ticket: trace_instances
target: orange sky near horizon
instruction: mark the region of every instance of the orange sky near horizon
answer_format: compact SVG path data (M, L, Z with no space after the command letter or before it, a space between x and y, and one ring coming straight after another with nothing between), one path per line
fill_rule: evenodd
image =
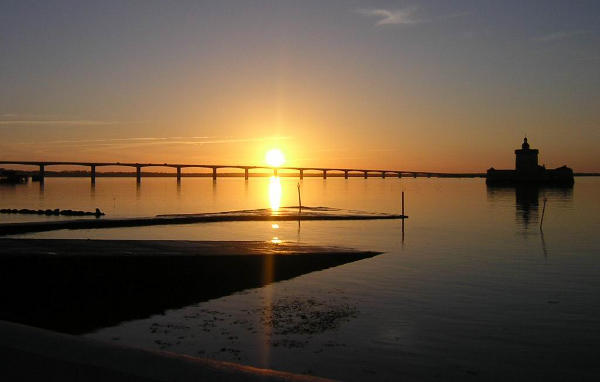
M296 124L287 120L273 128L274 123L267 120L263 123L257 121L231 135L210 135L202 136L206 129L191 127L176 131L176 136L167 135L168 123L138 123L147 127L149 134L129 136L127 125L118 122L90 127L91 121L83 129L76 125L56 128L66 132L58 136L49 133L37 138L30 134L40 127L32 127L26 136L15 142L0 142L0 160L87 161L114 162L265 165L265 153L272 148L282 149L286 158L286 166L358 168L444 172L482 172L492 166L496 168L514 168L514 149L519 148L524 134L514 128L505 133L491 135L485 130L459 128L442 131L431 128L430 124L442 123L434 121L413 121L420 127L405 126L402 116L397 116L398 128L391 126L364 132L360 129L328 128L341 124L361 124L357 115L341 123L333 120L310 120ZM567 165L578 171L599 171L598 154L594 140L567 130L542 128L543 120L537 128L526 131L532 147L540 149L540 163L552 168ZM362 117L365 125L378 122ZM392 125L388 120L379 125ZM89 137L90 130L99 132ZM572 143L565 148L565 141Z

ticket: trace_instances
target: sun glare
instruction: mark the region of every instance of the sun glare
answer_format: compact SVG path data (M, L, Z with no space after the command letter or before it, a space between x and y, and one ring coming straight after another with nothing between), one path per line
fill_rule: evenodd
M270 149L266 154L266 163L270 166L274 167L278 167L285 163L285 158L281 150L277 149Z
M281 204L282 192L282 188L279 177L272 176L270 179L269 188L269 198L271 210L275 212L279 210Z

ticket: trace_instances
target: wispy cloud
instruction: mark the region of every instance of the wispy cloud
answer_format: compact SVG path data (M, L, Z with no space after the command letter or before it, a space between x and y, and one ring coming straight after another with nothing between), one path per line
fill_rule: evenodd
M574 30L572 31L560 31L538 36L532 38L532 41L545 43L546 42L553 42L575 37L581 35L587 34L587 31L583 30Z
M438 17L439 20L447 20L464 17L472 15L471 14L471 12L465 11L461 11L459 12L455 12L446 14Z
M26 119L28 120L10 119L2 119L0 122L0 126L2 127L23 126L21 125L36 126L54 125L71 126L91 126L112 125L124 123L135 123L133 122L113 121L91 120L34 120Z
M414 24L422 22L424 21L417 18L416 13L417 9L414 7L406 7L408 8L394 10L380 9L360 9L356 10L356 13L370 17L377 17L378 19L375 25L378 26L392 25L409 24Z
M53 145L54 149L56 146L67 147L72 147L93 149L113 149L138 148L143 146L192 145L221 144L288 140L294 138L289 136L274 136L245 138L225 137L193 136L191 137L145 137L111 138L83 139L46 141L43 143ZM39 145L39 142L19 142L12 145L29 146L34 146Z
M49 141L46 143L59 144L97 144L116 142L158 142L174 140L186 140L186 142L194 141L196 140L214 138L212 137L130 137L126 138L107 138L85 139L75 139L61 140Z
M4 111L0 113L0 128L5 127L20 127L24 126L31 127L59 126L68 127L97 126L128 124L139 124L148 123L143 121L95 119L85 118L78 116L67 115L49 114L30 113L24 114Z

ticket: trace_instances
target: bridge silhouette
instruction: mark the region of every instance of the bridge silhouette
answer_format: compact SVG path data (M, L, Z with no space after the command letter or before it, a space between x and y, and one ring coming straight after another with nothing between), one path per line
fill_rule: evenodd
M420 177L446 177L466 175L481 175L479 174L465 174L396 170L368 169L344 168L297 167L252 166L244 165L193 164L157 163L102 162L80 162L58 161L0 161L0 165L18 165L39 166L39 180L43 182L45 177L45 171L47 166L82 166L90 168L90 174L91 182L95 184L96 178L96 167L118 166L136 168L136 180L140 184L142 176L142 168L153 167L162 167L175 168L177 171L177 181L180 182L182 175L182 169L189 168L199 168L212 169L212 177L215 181L218 176L218 169L237 169L244 170L245 179L249 178L250 170L268 170L273 171L274 176L278 174L278 170L285 170L298 171L299 178L303 179L305 171L312 171L321 172L323 179L327 179L327 174L332 172L344 174L344 178L348 179L350 174L362 174L365 179L375 174L385 178L390 175L400 178L404 176Z

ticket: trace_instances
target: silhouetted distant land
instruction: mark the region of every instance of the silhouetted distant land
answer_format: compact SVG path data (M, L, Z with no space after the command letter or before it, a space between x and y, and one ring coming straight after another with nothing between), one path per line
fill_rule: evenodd
M0 168L0 184L23 184L28 182L28 176L23 174L20 172L12 170L5 170Z
M515 170L496 170L493 167L487 170L487 174L486 183L490 185L501 185L540 184L563 186L572 186L574 183L574 177L573 170L567 166L563 166L555 169L547 169L543 166L538 165L538 155L539 151L536 149L531 149L525 137L521 149L515 149L516 161Z

